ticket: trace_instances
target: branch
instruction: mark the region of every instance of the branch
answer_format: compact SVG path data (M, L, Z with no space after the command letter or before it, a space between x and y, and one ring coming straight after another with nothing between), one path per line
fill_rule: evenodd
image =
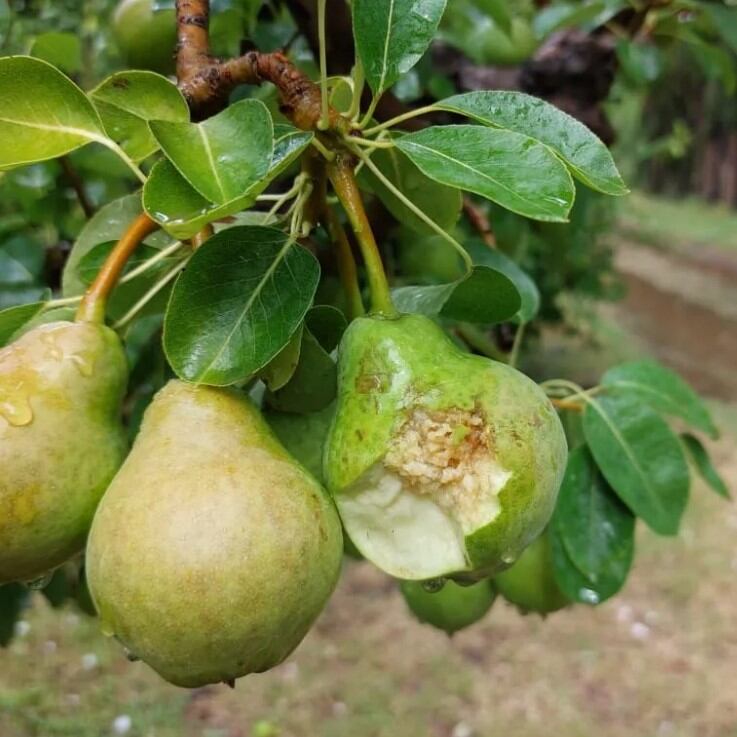
M65 176L75 192L80 205L84 213L86 218L90 219L95 212L95 208L89 198L84 186L84 182L77 171L72 165L67 156L62 156L59 160Z
M140 243L151 233L158 229L159 225L145 214L140 214L131 224L111 252L94 280L87 290L78 309L76 319L82 321L103 323L104 319L106 302L109 294L115 286L128 260Z
M492 248L496 248L496 243L489 219L483 210L478 207L468 196L464 196L463 201L463 209L466 216L470 223L478 233L486 245Z
M177 75L180 89L193 109L210 108L222 104L237 85L273 82L280 94L283 112L299 129L316 130L322 113L320 88L293 65L291 61L281 52L266 53L251 51L239 57L223 61L211 57L209 53L208 28L209 0L177 0L178 47L177 52ZM332 107L329 111L328 129L348 132L348 122Z

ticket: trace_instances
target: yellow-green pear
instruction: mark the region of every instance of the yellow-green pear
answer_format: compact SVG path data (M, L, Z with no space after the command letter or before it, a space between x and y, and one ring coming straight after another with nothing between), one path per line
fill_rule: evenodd
M507 365L460 351L437 325L425 316L409 314L393 319L366 316L353 321L343 336L339 351L339 386L336 410L324 453L324 475L350 539L367 559L395 578L415 581L447 576L466 581L480 580L509 566L550 521L567 460L566 439L556 411L540 387L522 373Z
M29 581L42 577L83 548L95 508L126 454L126 442L119 411L127 380L127 362L117 334L103 325L80 322L54 322L37 327L0 350L0 582Z
M189 687L234 679L249 673L265 671L283 661L297 646L323 608L337 581L342 555L341 526L332 501L314 478L285 451L250 400L235 390L192 385L174 379L158 393L147 410L133 449L103 498L92 525L86 559L88 584L105 632L116 636L132 656L142 659L172 684Z

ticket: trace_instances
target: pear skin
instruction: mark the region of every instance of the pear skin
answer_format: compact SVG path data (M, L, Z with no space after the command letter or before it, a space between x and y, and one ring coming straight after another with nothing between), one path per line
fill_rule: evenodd
M355 319L344 335L339 352L339 391L336 411L322 459L327 487L334 497L346 531L360 552L381 569L398 579L419 580L450 576L469 581L487 577L511 564L546 525L552 513L567 460L566 439L557 413L545 394L532 380L510 366L460 351L437 325L421 315L404 315L393 320L370 317Z
M525 613L534 612L544 615L557 611L572 603L560 590L555 580L549 534L546 530L522 554L510 568L500 573L493 579L501 596Z
M142 659L172 684L189 687L231 680L250 673L264 671L283 661L297 646L323 608L336 583L343 553L340 522L331 499L314 478L285 451L250 400L234 390L192 385L174 379L158 393L147 410L133 449L106 493L95 516L87 548L87 580L105 632L116 636L132 656Z
M37 580L82 549L98 502L124 458L127 447L120 417L120 408L127 381L127 363L118 335L105 326L89 323L57 322L39 326L0 350L0 554L0 582Z

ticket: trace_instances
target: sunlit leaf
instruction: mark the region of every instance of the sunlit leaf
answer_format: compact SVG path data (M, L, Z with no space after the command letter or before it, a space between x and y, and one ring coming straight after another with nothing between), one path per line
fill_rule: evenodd
M106 140L98 114L84 93L65 75L47 62L27 56L0 57L0 98L2 105L0 112L0 170L59 157L92 141L105 142Z
M176 86L163 76L147 71L128 71L116 73L107 78L88 94L100 115L107 135L119 144L134 161L142 160L157 150L158 145L149 128L148 122L154 120L186 123L189 119L189 110L186 102Z

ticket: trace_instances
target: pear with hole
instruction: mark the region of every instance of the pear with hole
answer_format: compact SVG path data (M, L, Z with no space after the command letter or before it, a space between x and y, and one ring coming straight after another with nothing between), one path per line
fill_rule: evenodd
M106 326L82 322L53 322L36 327L0 351L0 584L12 581L30 581L40 579L83 548L95 508L126 454L125 434L120 419L120 408L127 381L127 366L124 351L116 334Z
M342 555L341 526L332 501L316 480L282 447L250 400L235 390L197 386L174 380L158 393L147 410L132 451L106 493L94 519L87 550L87 581L105 633L114 635L134 658L140 658L175 686L196 687L266 670L283 661L303 638L323 608L337 581Z
M567 461L566 439L558 415L543 391L528 377L507 365L462 352L433 321L420 315L403 315L395 319L357 318L344 334L339 351L339 390L336 411L324 452L324 474L349 537L364 556L392 576L410 581L450 576L472 582L508 567L544 528L552 513Z

